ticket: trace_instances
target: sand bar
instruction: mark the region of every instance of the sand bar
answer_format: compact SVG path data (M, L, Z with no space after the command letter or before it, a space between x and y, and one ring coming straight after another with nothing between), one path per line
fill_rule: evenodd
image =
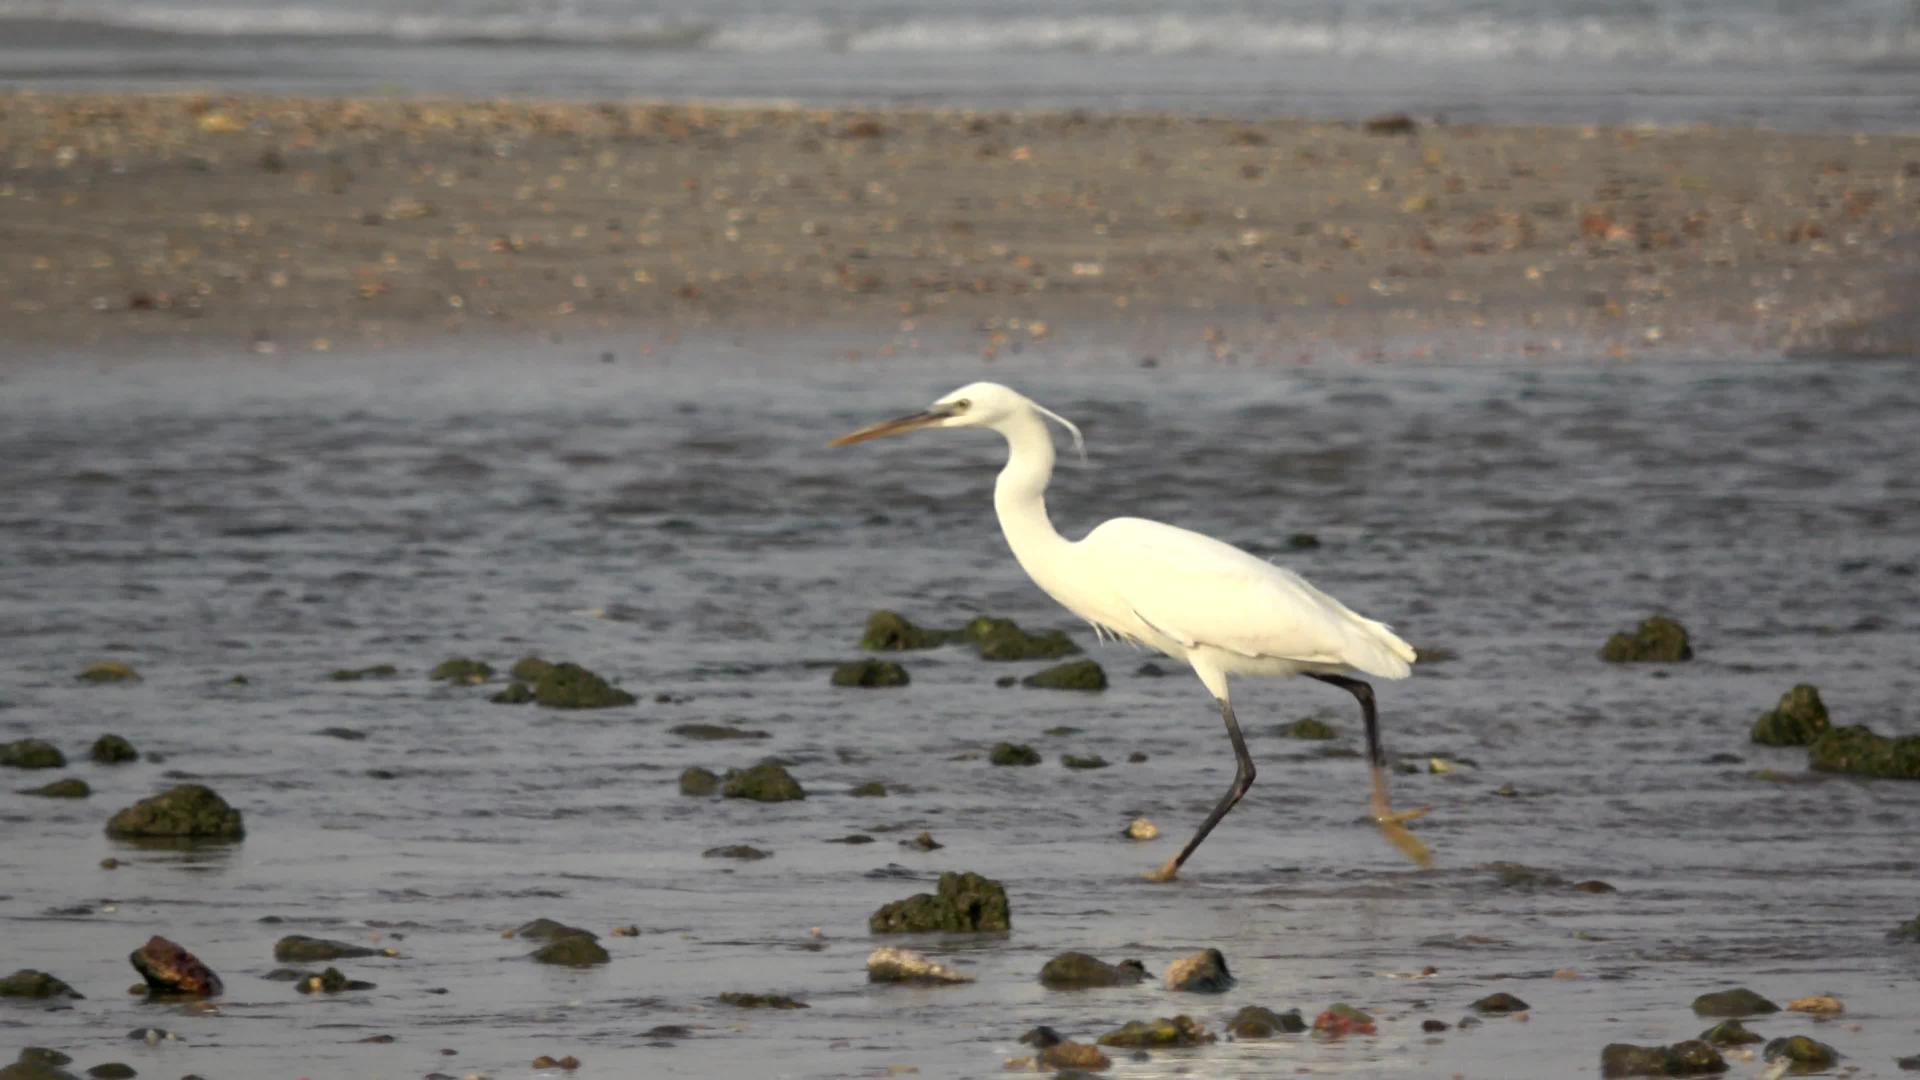
M1920 269L1920 135L1790 134L1743 130L1368 125L1175 117L803 109L749 106L15 93L0 99L0 351L72 346L274 352L374 347L459 335L657 336L834 329L883 352L938 338L989 353L1051 341L1110 340L1145 354L1288 360L1336 351L1378 356L1584 354L1770 355L1794 347L1883 354L1913 351Z

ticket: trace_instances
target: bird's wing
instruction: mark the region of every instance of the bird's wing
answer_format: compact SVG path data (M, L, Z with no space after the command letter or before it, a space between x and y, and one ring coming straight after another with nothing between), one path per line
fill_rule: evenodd
M1230 545L1188 530L1138 518L1119 518L1102 524L1080 542L1080 554L1095 564L1122 601L1143 621L1185 646L1207 645L1241 655L1347 667L1394 679L1406 675L1414 652L1383 624L1363 618L1298 575Z

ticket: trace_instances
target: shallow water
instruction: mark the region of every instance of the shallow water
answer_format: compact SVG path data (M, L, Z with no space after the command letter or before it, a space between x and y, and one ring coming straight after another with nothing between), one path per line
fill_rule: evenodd
M1229 782L1233 757L1195 680L1134 674L1146 656L1094 641L1019 576L990 517L997 439L947 432L828 453L823 438L982 376L980 362L766 369L687 348L643 366L546 355L14 366L0 384L0 738L41 735L80 759L95 734L115 730L166 761L69 768L96 788L83 803L12 795L55 775L7 770L0 799L0 966L50 969L89 996L60 1012L0 1004L0 1053L34 1042L161 1076L527 1076L534 1055L576 1053L586 1076L992 1075L1035 1023L1086 1039L1127 1020L1189 1011L1213 1027L1244 1003L1314 1012L1347 999L1383 1017L1379 1038L1228 1044L1117 1063L1113 1075L1594 1075L1603 1043L1674 1041L1708 1026L1686 1009L1696 993L1742 983L1776 999L1833 992L1850 1007L1842 1024L1763 1018L1764 1034L1815 1033L1870 1076L1920 1048L1919 947L1888 947L1885 932L1915 915L1917 785L1809 775L1801 752L1751 746L1747 726L1795 681L1817 682L1837 721L1915 732L1914 632L1920 629L1920 446L1910 437L1920 386L1900 364L1140 370L1100 355L1036 369L985 367L1085 425L1094 461L1055 478L1054 518L1071 535L1120 511L1171 519L1278 557L1415 642L1460 654L1380 691L1400 805L1427 805L1438 869L1416 872L1366 826L1363 765L1272 731L1305 714L1329 719L1358 748L1351 702L1317 683L1241 682L1236 697L1260 780L1172 887L1144 884ZM994 687L1041 664L989 664L958 648L904 655L914 683L897 691L832 689L822 664L851 658L864 614L883 606L938 625L984 611L1071 629L1114 680L1097 696ZM1003 879L1015 913L1011 935L903 941L978 975L973 986L923 991L865 984L866 915L953 868ZM486 690L429 683L426 668L455 653L506 663L527 652L578 659L641 694L634 708L576 714L489 705ZM248 816L243 844L188 853L130 850L100 832L111 810L184 777L209 782ZM1044 959L1068 948L1164 966L1206 945L1223 949L1241 984L1219 999L1135 989L1055 993L1033 979ZM294 932L394 944L403 956L340 964L378 989L321 1001L266 980L274 939ZM129 999L126 954L155 932L183 942L228 981L215 1013ZM793 762L806 802L764 805L679 796L681 768L741 766L771 753ZM533 965L500 931L541 915L599 930L614 962L582 973ZM1602 639L1661 608L1692 628L1699 658L1683 666L1620 667L1596 660ZM1418 1026L1502 988L1532 1003L1530 1018L1426 1037ZM1504 884L1496 860L1618 886L1613 895ZM810 1010L744 1013L713 1002L725 989L793 993ZM755 742L691 742L667 731L689 721L733 722L771 735ZM87 687L72 674L104 655L134 663L144 683ZM1034 744L1048 760L1035 768L990 768L983 750L1002 738ZM399 679L335 684L329 670L389 661ZM701 857L731 842L775 851L757 864ZM1136 813L1167 834L1144 846L1119 837ZM1065 771L1060 753L1101 753L1113 768ZM185 1038L153 1049L123 1037L150 1025ZM884 800L843 794L873 778L902 789ZM947 846L929 854L898 846L924 828ZM1283 551L1292 532L1317 533L1318 550Z

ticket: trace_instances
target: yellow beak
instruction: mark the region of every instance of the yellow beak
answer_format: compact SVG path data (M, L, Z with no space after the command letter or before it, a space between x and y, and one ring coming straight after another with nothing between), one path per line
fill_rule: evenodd
M841 447L883 437L900 434L932 426L949 417L949 413L939 410L930 410L888 420L847 433L828 442L828 447Z

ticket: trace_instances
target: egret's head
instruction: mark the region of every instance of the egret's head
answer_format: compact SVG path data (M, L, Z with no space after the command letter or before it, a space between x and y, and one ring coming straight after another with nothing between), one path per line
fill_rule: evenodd
M944 395L923 411L875 424L843 435L831 441L828 446L838 447L891 435L929 428L994 427L1020 415L1041 415L1056 421L1071 432L1076 447L1084 458L1084 448L1079 430L1075 425L1004 385L990 382L974 382Z

